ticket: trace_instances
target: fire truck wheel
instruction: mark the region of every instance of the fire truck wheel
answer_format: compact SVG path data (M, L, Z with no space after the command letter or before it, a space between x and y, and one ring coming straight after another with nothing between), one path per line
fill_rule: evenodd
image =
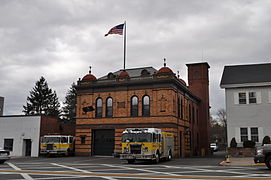
M70 156L70 149L67 149L66 153L65 151L65 156Z
M136 161L134 159L130 159L126 161L128 161L128 164L132 164Z
M155 156L155 158L154 163L157 164L158 164L160 160L160 156L158 151Z
M169 161L173 158L172 157L171 149L168 154L167 160Z
M267 167L271 170L271 156L270 155L266 158L266 162L265 163Z

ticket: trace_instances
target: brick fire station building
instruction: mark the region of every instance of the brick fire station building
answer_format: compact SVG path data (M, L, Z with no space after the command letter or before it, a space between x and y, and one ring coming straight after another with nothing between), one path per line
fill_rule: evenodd
M207 62L199 63L187 64L188 72L188 84L173 73L171 69L165 66L157 70L152 67L136 68L132 69L120 70L114 73L110 72L105 76L98 79L90 72L77 82L76 142L75 146L76 150L76 155L90 156L95 155L112 155L114 151L121 151L121 135L125 128L142 127L150 127L159 128L165 131L174 133L174 157L182 157L194 155L206 155L209 151L209 76L208 78L209 66Z

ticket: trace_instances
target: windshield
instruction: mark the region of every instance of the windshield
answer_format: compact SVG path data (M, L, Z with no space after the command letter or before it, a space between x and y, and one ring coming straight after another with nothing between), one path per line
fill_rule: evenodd
M67 143L68 142L68 138L66 137L42 137L41 139L41 143L60 143L61 140L61 143Z
M152 134L150 133L126 133L122 135L122 142L152 142Z

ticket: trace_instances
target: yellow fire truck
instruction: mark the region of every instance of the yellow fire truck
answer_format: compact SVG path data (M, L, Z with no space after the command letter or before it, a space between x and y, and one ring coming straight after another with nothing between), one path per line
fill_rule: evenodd
M122 152L120 155L120 159L129 161L127 162L130 163L134 163L136 159L137 160L151 160L155 162L155 163L159 163L160 159L163 158L169 160L172 158L174 149L174 138L172 133L164 132L161 131L161 129L155 128L128 128L123 132L122 137Z
M69 155L73 155L74 151L74 140L73 136L67 135L44 135L46 136L42 136L40 140L40 155L64 155L68 156Z

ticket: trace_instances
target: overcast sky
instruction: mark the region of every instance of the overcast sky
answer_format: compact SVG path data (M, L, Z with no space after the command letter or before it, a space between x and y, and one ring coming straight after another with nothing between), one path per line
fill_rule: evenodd
M271 5L271 0L230 0L224 1L208 0L123 0L0 0L0 96L5 97L4 115L16 115L21 114L30 90L34 87L35 82L43 75L51 88L56 91L60 101L64 100L66 93L72 84L89 72L89 66L92 66L92 73L97 77L101 77L111 71L113 72L123 68L123 37L119 35L111 35L104 37L108 30L114 26L123 23L126 19L127 25L127 57L126 68L153 66L156 70L163 66L163 58L167 58L167 65L176 73L179 69L181 78L187 81L187 63L208 62L210 66L210 97L211 113L215 114L217 109L225 107L224 90L220 89L219 85L224 65L260 63L270 62L271 52L271 17L270 13Z

